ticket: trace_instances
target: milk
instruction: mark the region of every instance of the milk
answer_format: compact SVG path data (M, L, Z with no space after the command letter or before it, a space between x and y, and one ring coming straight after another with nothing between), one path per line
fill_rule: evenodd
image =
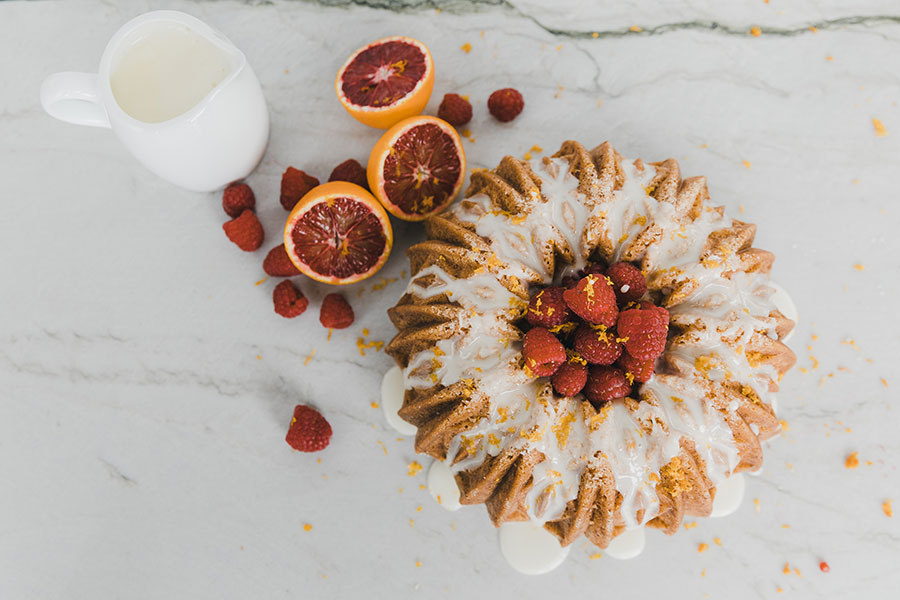
M229 75L233 67L229 56L208 39L180 23L165 22L148 24L134 42L122 50L117 62L113 66L110 84L115 99L124 112L142 122L157 123L169 120L186 112L196 105Z

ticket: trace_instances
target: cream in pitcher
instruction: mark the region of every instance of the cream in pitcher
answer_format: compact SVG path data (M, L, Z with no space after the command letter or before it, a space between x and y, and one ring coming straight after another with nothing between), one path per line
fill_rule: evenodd
M42 105L51 116L72 123L110 128L138 160L156 174L179 186L198 191L212 191L249 174L261 159L268 139L269 123L267 110L259 83L243 54L225 36L194 17L175 11L155 11L137 17L122 27L109 42L101 59L98 73L56 73L45 80L41 90Z

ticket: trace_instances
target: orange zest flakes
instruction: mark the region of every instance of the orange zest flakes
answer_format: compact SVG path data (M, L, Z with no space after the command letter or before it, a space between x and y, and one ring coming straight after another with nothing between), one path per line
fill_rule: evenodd
M845 468L850 469L856 469L859 465L858 452L855 451L848 455L845 461Z
M268 276L259 280L253 285L258 286L260 285L268 280Z
M865 267L861 263L857 263L853 265L853 268L858 271L864 271Z
M753 502L756 512L759 513L761 512L761 502L759 498L754 498Z
M414 519L410 518L409 521L409 525L411 528L414 527Z
M383 346L384 346L384 342L379 340L367 340L363 337L358 337L356 344L361 356L366 356L365 350L368 349L375 348L376 351L380 351Z
M543 150L543 148L538 145L533 145L530 150L532 152L541 153Z
M762 32L760 28L757 26L755 26L750 29L750 34L754 37L758 37L760 36Z
M858 351L860 350L854 339L850 338L847 338L843 340L842 339L841 344L850 346L854 349Z
M372 286L372 291L378 291L385 288L389 285L393 283L398 281L398 278L392 278L382 277L379 281ZM368 335L367 333L364 335Z
M818 33L818 29L814 26L809 26L809 31L811 31L813 33Z
M877 118L873 118L872 122L875 132L876 137L883 137L887 136L887 130L882 121Z
M787 421L782 419L783 420L779 420L779 424L781 425L782 431L789 431L790 429L789 425Z
M742 163L745 168L749 170L751 168L751 164L750 161L746 160L743 160Z
M307 532L311 531L313 527L310 523L304 523L303 526L303 530Z
M698 546L698 550L697 548L698 553L702 553L708 549L708 544L704 543L700 543Z
M592 32L591 37L595 39L599 37L599 32Z
M782 523L781 528L785 529L789 529L792 527L788 524L783 524Z
M332 336L333 330L334 329L330 328L329 327L327 337L327 341L330 341Z
M408 476L413 477L417 476L421 472L424 467L416 461L414 461L408 464Z
M826 55L825 60L829 61L833 61L834 59L834 57L830 55Z
M888 381L885 378L881 377L880 380L882 384L885 388L889 387Z
M380 408L379 407L379 403L375 401L370 402L370 406L374 409Z
M638 33L643 31L643 30L640 26L636 25L632 25L629 30L632 32Z
M596 560L601 558L602 557L602 553L601 553L597 552L599 553L594 553L588 556L592 560Z
M422 562L420 561L416 561L415 565L417 568L422 566Z
M383 451L386 456L388 455L388 451L385 444L380 440L377 441L377 442L381 447Z
M423 506L419 505L421 506L417 506L416 510L417 512L421 512L423 510Z
M471 52L472 48L472 47L471 43L467 42L460 47L462 51L466 53L467 54Z
M791 569L789 563L785 563L782 570L782 573L786 575L790 575L791 571Z
M723 545L722 542L721 538L716 537L712 539L714 540L713 541L716 545L721 546Z
M892 503L892 499L886 499L882 504L882 509L884 513L888 518L892 518L893 514Z

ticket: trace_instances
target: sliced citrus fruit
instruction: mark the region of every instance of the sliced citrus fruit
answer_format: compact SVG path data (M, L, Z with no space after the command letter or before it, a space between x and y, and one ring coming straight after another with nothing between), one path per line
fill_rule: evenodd
M348 182L331 182L314 187L295 206L288 217L284 232L285 249L290 259L299 270L313 279L329 284L347 284L370 277L383 266L391 251L393 236L388 215L374 197L362 187Z
M430 97L434 83L434 64L428 48L421 41L401 36L395 36L377 40L355 51L338 72L335 83L336 93L342 105L358 121L375 128L387 129L402 119L422 113Z
M370 155L367 167L367 177L370 188L385 208L398 218L409 221L420 221L443 210L451 203L461 188L465 177L465 154L459 137L454 127L442 119L429 116L415 116L402 121L387 131L375 145Z

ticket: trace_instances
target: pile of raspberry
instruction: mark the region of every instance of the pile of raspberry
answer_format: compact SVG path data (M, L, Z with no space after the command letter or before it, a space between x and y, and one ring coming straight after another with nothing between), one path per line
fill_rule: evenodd
M668 311L645 298L647 287L643 274L631 263L617 262L607 267L598 263L591 263L577 275L564 278L561 285L542 288L532 295L525 317L531 327L525 334L523 342L524 367L537 377L549 377L555 393L565 397L572 397L581 392L594 406L631 395L633 382L645 382L652 376L656 360L666 347L669 318Z

